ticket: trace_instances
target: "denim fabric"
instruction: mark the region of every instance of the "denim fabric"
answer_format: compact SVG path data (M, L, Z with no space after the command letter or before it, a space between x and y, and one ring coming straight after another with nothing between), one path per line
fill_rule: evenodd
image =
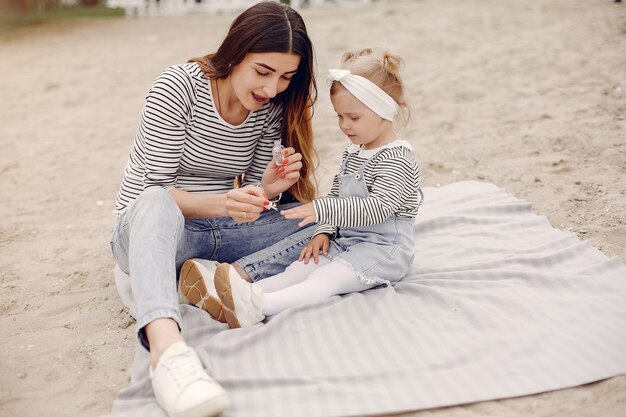
M292 234L285 237L279 242L260 251L240 259L236 263L242 267L253 281L255 282L268 277L276 275L282 272L290 265L298 259L301 250L310 240L313 230L309 227L315 224L311 224Z
M335 261L342 262L351 266L363 284L380 284L389 285L398 281L406 275L413 260L414 236L415 219L398 218L392 215L381 223L359 227L343 227L338 229L338 237L330 242L329 257ZM367 198L369 194L365 179L364 172L366 165L384 150L380 150L362 164L356 173L347 174L346 171L349 154L345 158L340 169L339 182L339 194L340 198L354 197Z
M111 236L110 243L114 258L121 269L130 275L133 295L137 311L137 326L142 344L148 348L143 329L148 323L158 318L170 317L180 323L177 289L177 274L184 261L191 258L201 258L231 263L236 261L256 279L274 274L284 269L281 263L266 262L296 252L295 259L311 234L311 229L298 227L298 220L287 220L274 210L265 210L257 221L248 223L238 223L229 217L201 219L186 221L172 197L163 188L153 187L145 190L126 211L119 216ZM282 240L277 253L267 249L271 245ZM299 203L280 206L286 209ZM291 262L291 256L286 256L287 264Z

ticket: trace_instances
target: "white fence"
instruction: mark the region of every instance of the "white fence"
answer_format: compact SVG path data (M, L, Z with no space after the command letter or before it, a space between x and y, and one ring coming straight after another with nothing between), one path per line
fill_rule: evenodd
M125 9L127 16L166 16L196 14L216 14L241 11L260 1L258 0L106 0L107 7L119 7ZM372 2L372 0L291 0L291 7L295 8L308 7L317 7L348 4L367 4Z

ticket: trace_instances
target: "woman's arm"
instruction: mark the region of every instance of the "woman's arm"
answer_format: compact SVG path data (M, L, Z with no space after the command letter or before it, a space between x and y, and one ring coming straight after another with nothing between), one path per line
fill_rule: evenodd
M265 197L261 188L252 186L247 186L235 189L223 194L207 194L193 193L178 189L173 188L168 190L181 210L185 218L190 220L192 219L229 216L240 222L249 222L258 219L261 212L265 210L269 202Z
M256 187L245 187L220 194L191 193L177 188L177 175L186 140L185 130L194 112L195 92L192 83L187 73L179 67L171 67L158 77L148 94L142 114L140 128L143 134L145 150L145 169L143 181L144 188L155 186L163 187L172 195L186 219L229 216L240 222L254 221L264 209L263 205L266 200Z
M268 110L268 115L262 130L259 134L252 161L250 165L244 174L243 185L253 185L262 183L264 173L270 169L276 170L279 168L272 161L272 149L274 145L274 140L281 140L282 112L282 106L270 103ZM268 195L269 198L274 198L276 195Z
M226 203L226 194L206 194L192 193L176 188L172 188L168 190L186 219L193 219L213 217L220 217L227 216Z
M167 189L176 187L177 175L186 140L186 127L192 117L195 100L195 91L189 75L180 67L169 67L155 81L148 93L141 117L138 136L141 140L144 150L144 173L142 181L145 189L154 186L158 186Z

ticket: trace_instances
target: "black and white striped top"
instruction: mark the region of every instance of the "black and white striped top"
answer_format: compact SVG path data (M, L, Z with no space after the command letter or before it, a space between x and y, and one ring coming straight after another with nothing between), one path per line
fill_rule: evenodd
M259 110L250 112L245 121L239 125L231 125L221 118L213 103L210 83L195 62L169 67L155 80L147 96L132 149L118 194L115 208L118 213L123 212L145 188L159 186L166 189L179 188L190 192L223 193L233 188L233 180L244 172L246 184L260 182L263 171L272 158L273 141L281 138L282 106L269 101Z
M368 198L353 197L339 198L339 171L334 177L331 189L327 196L313 201L318 225L312 236L322 233L334 235L337 227L358 227L380 223L392 216L403 218L414 218L417 214L421 199L419 179L419 168L414 158L412 146L407 142L400 139L384 146L385 149L368 163L364 171L364 178L369 194ZM364 162L381 149L361 150L359 145L350 145L343 151L342 162L350 154L347 164L345 174L354 174L360 169Z

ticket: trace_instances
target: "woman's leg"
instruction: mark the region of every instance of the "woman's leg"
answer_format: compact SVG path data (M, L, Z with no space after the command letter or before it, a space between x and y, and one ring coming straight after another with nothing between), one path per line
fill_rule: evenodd
M311 232L298 226L298 221L287 220L274 210L269 210L262 213L257 221L248 223L239 223L228 217L192 220L185 223L184 232L177 251L177 269L182 266L181 277L181 292L187 302L205 310L216 320L223 321L223 307L215 292L213 268L208 267L207 262L216 261L228 263L251 254L284 239L282 245L286 245L285 251L289 253L289 257L273 253L273 259L264 269L264 277L282 272L291 262L297 260L300 250L299 246L308 241ZM242 270L240 276L245 277L248 275ZM260 256L261 261L266 261L265 256ZM284 207L295 206L295 203Z
M303 227L298 226L298 220L287 220L275 210L265 210L256 221L247 223L239 223L229 217L206 219L215 234L216 248L210 259L223 263L232 263L243 257L245 257L267 248L290 237L299 232L305 230L304 236L309 237L312 232L310 225ZM287 204L283 208L295 206L295 204Z
M242 277L247 280L253 282L257 282L265 278L276 275L282 272L290 265L298 260L301 250L310 240L313 230L309 228L298 230L276 243L263 249L234 261L233 266Z
M184 228L184 219L174 200L165 190L156 187L145 190L125 213L121 215L112 236L111 244L114 256L119 266L130 275L133 298L135 302L139 337L143 346L150 350L151 361L150 372L153 390L157 401L168 415L183 415L191 417L215 415L226 409L230 403L227 394L222 387L207 374L195 351L185 344L179 329L180 318L176 285L177 253L185 252L180 243Z
M296 284L277 291L267 293L263 292L262 303L262 313L267 316L276 314L288 308L308 304L326 299L334 295L344 294L363 291L373 287L373 284L362 284L360 280L352 268L340 262L329 262L324 265L320 266L312 271L304 280Z
M134 302L136 306L137 324L140 340L145 347L151 351L151 358L154 366L163 350L173 343L183 340L177 327L180 319L176 286L176 253L179 240L183 232L184 218L173 199L164 189L156 188L147 188L120 218L112 240L114 255L119 266L130 275ZM149 332L150 338L146 335L147 326L157 319L161 319L156 327L163 330Z

